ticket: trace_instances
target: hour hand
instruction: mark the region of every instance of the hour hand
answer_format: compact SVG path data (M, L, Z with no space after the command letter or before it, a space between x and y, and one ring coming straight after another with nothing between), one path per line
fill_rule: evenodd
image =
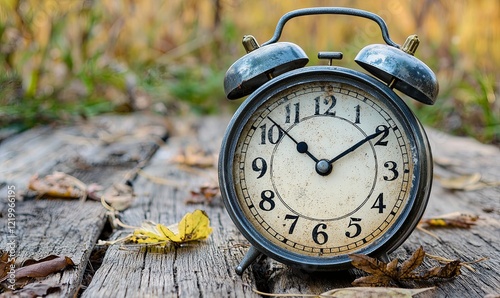
M296 148L299 153L301 153L305 154L317 163L319 160L313 155L308 151L308 147L307 143L303 141L299 142L294 138L276 122L273 119L268 116L267 118L275 125L296 144Z

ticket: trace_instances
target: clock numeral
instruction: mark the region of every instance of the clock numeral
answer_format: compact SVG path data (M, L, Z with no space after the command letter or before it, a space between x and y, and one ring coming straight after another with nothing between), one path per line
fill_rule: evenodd
M389 177L384 175L383 178L386 181L392 181L398 178L399 174L400 173L396 170L397 164L397 163L393 161L389 161L384 163L384 167L387 168L389 168L387 169L393 173L392 177Z
M295 107L294 114L294 124L299 123L300 107L299 103L295 103L294 106ZM286 110L286 116L285 123L290 123L291 119L291 109L290 104L287 104L285 108Z
M258 157L254 159L252 163L252 167L253 171L258 172L260 172L259 176L256 178L258 179L265 175L265 174L267 171L267 164L265 160L261 157Z
M265 145L267 140L272 144L277 144L282 137L283 135L283 131L277 126L273 124L267 131L267 126L265 123L264 125L260 126L261 132L261 143L259 144Z
M356 229L354 234L352 236L351 233L348 231L346 231L345 234L347 237L352 238L357 237L361 232L361 226L356 222L360 222L361 220L361 218L352 218L351 216L350 221L348 227L349 228L352 226L356 227L354 228Z
M360 124L360 105L356 105L355 107L356 111L355 122L353 123L357 124Z
M325 229L327 228L327 225L323 223L320 223L313 228L312 235L313 241L319 245L325 244L328 240L328 235L327 233L323 231L319 231L320 228L324 230Z
M331 96L323 98L323 104L326 105L330 104L326 111L322 114L324 115L331 116L335 116L335 111L332 111L336 104L336 99L332 94ZM314 115L320 115L320 109L321 97L317 97L313 100L315 100L315 111ZM331 104L330 102L331 100Z
M285 217L285 220L293 220L293 221L289 229L288 234L293 234L293 232L295 228L297 222L299 218L299 216L287 214Z
M378 213L383 213L384 209L386 208L386 206L383 202L383 193L380 193L376 200L371 208L372 209L378 209Z
M375 144L375 146L387 146L388 142L389 141L385 141L389 133L389 130L387 126L385 125L380 125L376 127L376 132L380 132L383 131L382 136Z
M261 210L266 211L270 211L274 209L275 207L275 203L273 200L275 196L274 192L270 190L264 190L266 191L262 191L261 195L261 199L263 199L259 202L259 206Z

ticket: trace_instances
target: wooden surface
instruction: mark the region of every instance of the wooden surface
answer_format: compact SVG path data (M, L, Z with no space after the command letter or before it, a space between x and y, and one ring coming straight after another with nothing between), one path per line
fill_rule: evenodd
M318 294L334 288L348 287L355 278L364 275L359 271L320 273L308 273L285 266L268 258L260 258L241 277L235 274L234 269L248 249L248 244L230 220L219 198L210 203L186 204L192 190L197 190L201 185L217 185L217 171L215 167L202 169L183 166L175 161L181 152L198 148L213 156L215 164L223 133L230 118L220 117L165 120L146 115L133 114L125 116L103 116L75 126L58 128L41 127L10 137L0 143L0 200L5 201L8 185L15 185L18 193L26 190L28 180L35 172L44 175L57 170L73 175L86 183L98 183L106 187L116 183L127 183L133 186L135 198L131 206L120 214L120 219L126 224L137 226L146 219L168 224L178 222L185 213L198 209L206 210L214 231L208 240L176 248L159 249L151 247L144 251L133 246L123 250L116 246L108 247L99 269L87 267L93 249L106 223L105 209L98 202L54 199L34 199L28 195L24 201L18 200L16 208L18 259L39 258L49 254L67 255L75 261L76 267L48 277L41 282L63 284L62 290L51 296L69 297L78 292L85 297L259 297L252 289L273 293ZM462 274L455 279L426 282L404 283L408 287L437 287L433 290L418 297L483 297L488 294L500 294L500 187L489 187L471 191L452 191L445 189L435 180L429 204L424 217L459 211L476 214L481 217L471 229L431 229L439 240L417 230L389 257L404 259L421 244L428 253L452 259L472 261L485 256L490 259L473 265L475 272L462 268ZM454 137L427 129L436 162L435 173L437 177L450 177L480 172L483 181L500 181L500 151L497 147L481 144L471 139ZM125 235L128 231L117 229L110 237L114 239ZM7 220L7 210L2 203L0 220ZM92 282L81 282L91 271ZM2 245L6 242L7 232L0 235ZM428 268L437 264L426 260L424 266Z

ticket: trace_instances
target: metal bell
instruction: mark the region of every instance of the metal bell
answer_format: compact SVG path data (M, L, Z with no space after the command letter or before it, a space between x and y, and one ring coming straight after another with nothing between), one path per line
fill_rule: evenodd
M303 67L308 63L309 59L303 50L295 44L287 42L280 42L260 47L253 36L245 36L243 40L243 44L248 53L231 65L226 73L224 80L224 87L225 93L228 99L237 99L248 95L272 78L289 71Z
M437 78L430 68L413 55L419 43L417 35L411 35L406 41L400 49L392 46L377 44L364 47L355 58L355 61L362 67L376 77L388 84L389 88L394 88L415 99L425 104L434 105L439 89Z

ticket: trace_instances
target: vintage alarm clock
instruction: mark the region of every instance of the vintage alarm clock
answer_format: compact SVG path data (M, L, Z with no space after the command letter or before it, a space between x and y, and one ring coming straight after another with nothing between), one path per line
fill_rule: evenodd
M365 11L348 8L324 7L295 10L284 15L279 21L272 39L260 46L252 36L245 36L243 42L247 54L235 62L227 71L224 82L225 93L229 99L237 99L248 95L231 120L224 137L219 159L219 177L221 192L226 209L235 224L252 246L235 271L240 275L261 253L285 264L312 271L346 269L350 267L350 254L365 254L387 260L387 254L403 243L417 225L426 207L432 183L432 161L430 147L423 127L393 88L425 104L434 104L438 93L438 84L434 73L422 62L413 56L419 42L417 36L410 36L402 47L391 41L385 22L379 16ZM294 17L318 14L340 14L362 17L375 21L379 26L386 45L378 44L364 47L354 60L373 76L358 71L332 65L332 60L342 58L341 52L320 52L317 58L330 60L329 66L305 66L309 60L304 51L296 44L278 41L285 23Z

